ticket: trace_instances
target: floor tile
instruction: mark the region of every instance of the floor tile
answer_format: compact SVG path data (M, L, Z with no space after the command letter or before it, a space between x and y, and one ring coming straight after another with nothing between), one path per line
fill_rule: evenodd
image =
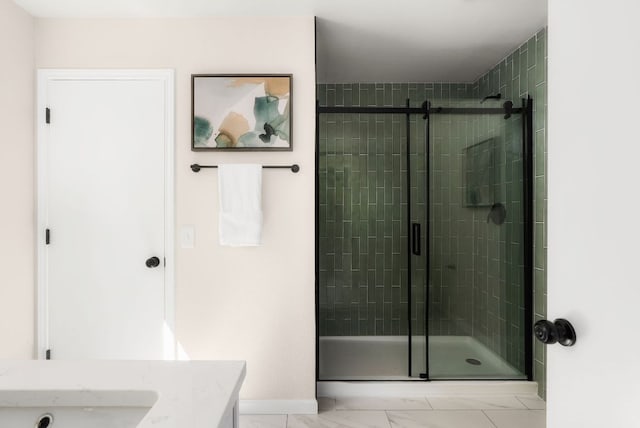
M478 410L450 410L446 411L434 410L428 411L391 411L387 412L392 428L495 428L491 422L483 412Z
M351 411L345 410L343 411L330 411L321 413L317 415L289 415L287 427L290 428L390 428L386 413L383 411Z
M543 410L485 410L484 412L491 420L495 424L496 428L545 428L546 424L546 412Z
M336 405L336 399L331 397L317 397L318 407L318 411L320 412L334 410Z
M535 410L542 410L546 409L546 402L539 397L535 395L529 396L516 396L528 409Z
M239 428L286 428L287 424L287 415L240 415L240 419Z
M431 409L431 407L425 398L408 398L364 397L360 398L350 397L338 398L337 397L335 409L338 410L426 410Z
M427 398L433 409L448 410L453 410L476 409L480 410L499 409L526 409L525 405L514 396L487 396L479 395L477 396L428 396Z

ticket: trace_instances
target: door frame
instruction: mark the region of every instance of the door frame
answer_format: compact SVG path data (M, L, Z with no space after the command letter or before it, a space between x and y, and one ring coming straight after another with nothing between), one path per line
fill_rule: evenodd
M36 244L36 294L37 298L36 321L36 359L46 359L46 352L49 346L47 266L48 260L46 237L48 207L47 203L48 161L48 152L49 134L46 119L46 110L48 106L47 88L50 82L65 80L113 80L118 81L133 80L159 81L163 84L165 100L164 127L165 155L164 172L164 249L166 258L164 276L164 308L165 338L170 334L171 340L165 341L163 352L165 361L176 359L177 341L175 335L175 159L175 72L171 69L38 69L37 73L36 130ZM52 116L55 121L55 111Z

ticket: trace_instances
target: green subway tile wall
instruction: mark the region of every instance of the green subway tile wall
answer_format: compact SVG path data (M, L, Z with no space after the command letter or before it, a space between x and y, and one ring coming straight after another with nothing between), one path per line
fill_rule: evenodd
M319 121L319 194L320 228L319 232L320 336L403 335L408 334L407 315L407 255L406 132L406 115L344 114L322 114ZM340 106L405 106L409 96L413 106L419 106L427 97L449 106L456 96L470 96L472 87L467 84L412 84L318 84L318 99L321 105ZM426 214L426 190L421 183L426 183L425 122L419 115L410 118L411 206L411 222L422 222ZM413 278L412 299L412 334L425 335L425 259L413 256L412 265ZM448 312L445 318L436 310L430 312L430 334L452 334L448 321L457 319ZM426 254L426 231L423 227L422 232L423 255ZM440 299L443 293L433 292L432 298Z
M524 370L523 328L522 203L521 120L518 115L505 122L500 116L432 115L431 124L430 181L431 213L429 335L469 335L479 340L519 370ZM320 118L319 208L320 212L320 332L322 336L345 335L403 335L407 333L407 221L405 119L402 115L324 114ZM427 83L319 84L316 92L321 106L404 106L408 97L414 107L429 99L434 106L477 107L481 97L498 92L518 105L521 98L531 95L534 99L535 123L535 272L534 309L536 320L546 316L546 232L546 30L542 30L474 83ZM484 141L494 147L497 177L492 189L494 201L504 203L507 213L506 222L500 226L487 222L489 206L469 207L465 205L464 165L471 157L468 147ZM412 221L417 221L426 214L424 187L416 184L426 182L424 121L419 115L410 119L411 202ZM413 334L424 334L425 299L423 286L427 277L422 259L413 256L412 327ZM534 379L540 383L540 396L545 396L545 349L537 341L534 346ZM482 107L498 107L503 102L488 100Z
M350 335L393 335L406 334L407 302L406 290L400 286L406 282L407 233L402 225L407 214L407 200L404 192L406 177L404 116L343 114L327 114L320 117L320 163L319 167L320 195L319 206L320 214L319 243L320 267L320 332L321 336ZM369 90L356 90L358 97L369 98ZM352 100L351 90L340 91L341 97L345 94ZM331 90L329 95L334 98L337 91ZM375 99L375 87L371 92Z
M474 97L483 97L492 93L501 92L505 98L515 100L530 95L534 100L534 222L534 311L535 321L546 318L546 303L547 299L546 276L547 236L546 232L547 180L547 72L547 29L542 29L487 73L480 77L474 84L473 91ZM534 340L534 379L539 385L539 396L546 398L546 348L539 342Z

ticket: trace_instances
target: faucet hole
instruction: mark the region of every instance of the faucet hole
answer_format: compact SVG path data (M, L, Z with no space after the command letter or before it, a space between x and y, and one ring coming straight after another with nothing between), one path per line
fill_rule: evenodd
M45 414L39 417L37 424L36 422L35 428L48 428L52 426L53 422L53 416L50 414Z

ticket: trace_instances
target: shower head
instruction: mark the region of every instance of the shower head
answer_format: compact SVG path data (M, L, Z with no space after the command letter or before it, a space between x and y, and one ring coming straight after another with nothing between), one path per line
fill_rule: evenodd
M483 98L480 102L481 104L485 102L486 100L491 99L500 100L501 98L501 93L498 93L494 95L490 95Z

